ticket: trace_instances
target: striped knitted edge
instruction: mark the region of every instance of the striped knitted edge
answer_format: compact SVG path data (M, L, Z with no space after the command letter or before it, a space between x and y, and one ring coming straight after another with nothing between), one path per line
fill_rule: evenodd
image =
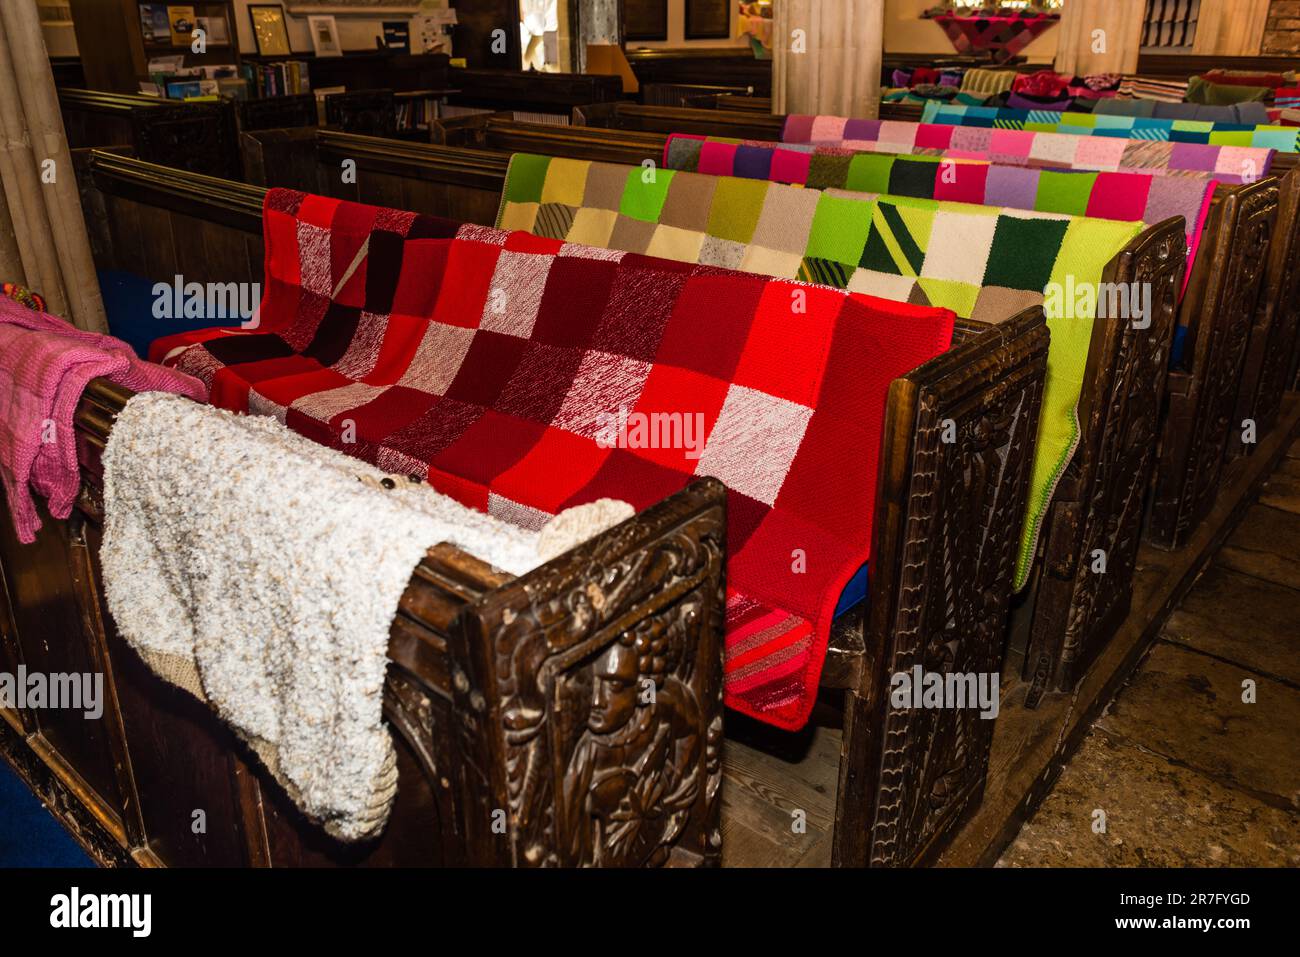
M508 191L505 185L510 183L512 169L515 158L520 154L512 153L508 161L506 174L503 182L503 186L496 216L494 223L494 227L499 229L502 223L507 204L507 197Z
M1028 581L1044 519L1066 468L1077 450L1082 435L1077 403L1071 414L1072 437L1069 444L1058 461L1041 503L1036 513L1026 517L1026 523L1023 529L1013 582L1013 591L1017 593L1023 590ZM1030 495L1034 494L1031 486Z

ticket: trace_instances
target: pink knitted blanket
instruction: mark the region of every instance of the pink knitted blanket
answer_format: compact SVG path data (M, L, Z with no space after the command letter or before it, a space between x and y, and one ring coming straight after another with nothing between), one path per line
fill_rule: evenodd
M102 376L135 391L172 391L200 401L206 400L206 387L194 377L140 360L126 343L110 336L78 330L57 317L25 307L11 299L0 297L0 476L20 543L32 543L41 525L32 492L45 496L51 516L67 518L78 493L80 477L73 421L76 407L89 380Z

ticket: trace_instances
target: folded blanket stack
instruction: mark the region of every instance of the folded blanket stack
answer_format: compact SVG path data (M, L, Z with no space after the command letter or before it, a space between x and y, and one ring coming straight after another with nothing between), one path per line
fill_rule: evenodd
M1272 125L1269 112L1261 102L1250 102L1228 105L1211 105L1192 103L1169 103L1151 100L1117 98L1097 102L1091 112L1100 115L1143 117L1163 119L1186 119L1239 124L1253 126Z
M678 148L671 142L665 148L664 165L670 169L795 183L822 190L837 189L1122 220L1156 223L1173 216L1183 216L1187 224L1190 274L1217 181L1211 172L1170 178L1149 172L1121 172L1061 171L967 160L946 161L936 157L823 149L805 155L807 163L778 162L781 143L738 142L676 133L672 138L693 141Z
M806 189L772 182L661 170L645 178L642 168L515 154L508 173L497 225L557 239L733 268L770 276L791 277L908 302L944 306L965 317L996 323L1043 301L1048 284L1080 286L1099 282L1105 265L1142 229L1142 224L901 197ZM1017 581L1023 584L1043 513L1078 439L1077 407L1092 329L1093 314L1048 318L1052 339L1030 499Z
M1011 92L1040 97L1067 97L1093 99L1114 96L1121 79L1117 74L1096 74L1081 78L1077 76L1058 74L1051 70L1040 70L1033 73L1018 74L1012 84Z
M1231 105L1249 102L1261 102L1270 98L1273 87L1267 86L1256 86L1234 83L1223 83L1213 82L1202 77L1194 76L1189 79L1186 95L1186 101L1193 104L1216 105Z
M925 105L922 123L1133 139L1275 149L1280 152L1298 152L1299 148L1297 130L1290 128L1204 121L1074 113L1058 113L1050 110L1026 111L1001 108L943 104L933 100Z
M10 297L0 297L0 474L19 542L32 543L41 526L32 492L45 496L49 513L57 519L69 516L81 484L73 419L78 402L91 379L101 376L135 391L169 391L202 401L207 391L195 378L140 360L126 343L106 335L78 330L60 318L26 307Z
M1018 75L1016 71L1003 69L972 68L966 70L963 76L960 88L962 92L987 96L999 93L1011 89Z
M186 333L157 342L153 350L211 385L214 404L276 415L294 429L392 471L420 476L467 505L526 524L593 500L613 496L645 509L700 475L716 476L729 487L726 700L732 707L784 728L801 727L812 708L839 595L869 557L877 465L888 385L950 346L954 317L949 310L882 301L865 296L466 225L447 240L443 224L425 217L273 189L264 209L268 280L258 333ZM354 444L340 442L347 422L356 430ZM557 184L547 198L572 199ZM791 561L796 549L807 556L806 567Z
M1297 74L1294 70L1283 73L1265 73L1249 70L1216 69L1207 72L1199 78L1209 82L1224 85L1235 85L1251 87L1262 87L1273 89L1294 84L1297 80Z
M1266 175L1271 166L1274 151L1267 148L1137 140L991 128L791 114L786 121L782 136L784 147L807 152L817 146L859 151L904 153L984 160L1005 164L1103 171L1144 170L1166 175L1214 173L1224 183L1239 183ZM693 141L675 138L669 145L679 149Z
M1188 81L1165 78L1144 77L1136 75L1125 74L1119 86L1119 96L1168 102L1184 102Z
M154 672L206 702L245 739L302 810L336 836L350 841L373 836L384 826L396 788L395 752L381 718L389 629L411 572L429 547L447 541L508 572L520 575L543 563L542 536L464 507L403 475L391 478L377 468L317 445L262 416L238 416L160 392L133 397L116 419L104 453L105 534L101 553L106 599L118 629ZM631 515L631 507L601 504L604 525Z

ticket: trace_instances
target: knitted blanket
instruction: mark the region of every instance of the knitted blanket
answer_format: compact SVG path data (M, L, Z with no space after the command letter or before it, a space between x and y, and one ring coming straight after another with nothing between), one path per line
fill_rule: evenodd
M661 170L516 154L510 165L497 225L557 239L813 282L910 302L944 306L965 317L996 323L1043 301L1045 291L1099 283L1105 265L1141 230L1142 224L947 202L807 189L771 182ZM1017 588L1025 583L1043 515L1078 439L1077 407L1091 334L1094 304L1069 317L1048 315L1052 337L1028 512L1018 564Z
M1282 152L1298 152L1297 137L1300 132L1293 128L1277 126L1261 126L1188 119L1169 119L1089 113L1059 113L1047 110L1016 110L1003 108L944 104L938 101L930 101L924 106L922 123L1005 129L1117 138L1273 149Z
M1169 119L1191 119L1252 125L1279 125L1272 122L1265 106L1257 102L1217 106L1181 102L1170 103L1154 100L1115 98L1098 102L1091 111L1099 115L1112 115Z
M1269 99L1274 87L1216 83L1201 77L1194 76L1189 78L1186 98L1189 103L1205 105L1234 105L1247 102L1262 102Z
M782 138L786 148L794 150L798 143L805 152L815 146L835 147L856 151L940 155L949 158L970 158L1011 165L1024 165L1109 172L1143 170L1168 175L1213 172L1220 181L1232 184L1257 180L1269 172L1274 150L1265 148L1138 140L965 126L791 115L786 121Z
M214 404L275 415L296 430L395 472L417 475L468 505L528 526L572 505L615 496L643 510L702 475L716 476L729 487L726 701L736 709L787 729L805 724L814 701L835 607L845 585L869 558L881 431L889 383L949 348L955 316L945 309L896 303L819 287L587 248L470 225L458 230L432 218L273 189L264 210L267 273L260 331L186 334L158 341L152 351L211 384ZM572 198L557 181L547 197Z
M965 71L960 88L963 92L975 94L991 95L1011 89L1018 74L1015 70L1002 69L972 68Z
M936 98L955 103L966 105L983 105L986 101L986 96L959 92L953 87L936 88L948 91L947 95L939 95L936 89L923 87L918 89L902 88L889 88L882 91L881 103L908 103L922 105Z
M1178 103L1184 101L1187 89L1187 79L1147 77L1125 73L1119 88L1119 97L1124 98L1128 97Z
M1156 223L1173 216L1182 216L1187 224L1189 260L1185 282L1195 258L1217 181L1211 172L1170 178L1149 172L1102 173L1087 171L1061 171L966 160L945 162L942 158L820 148L810 153L786 153L781 144L721 139L673 133L665 147L664 164L668 169L787 182L819 189L837 189L1097 217L1107 219Z
M30 544L41 526L32 492L45 496L50 514L57 519L67 518L78 495L81 479L73 421L78 402L90 380L100 376L137 391L164 390L203 400L207 394L202 384L191 377L140 360L127 344L110 336L78 330L60 318L27 307L10 298L0 296L0 476L19 542Z
M101 553L106 601L120 632L155 673L207 703L246 740L300 808L333 835L348 841L372 837L383 828L397 785L395 753L381 716L390 626L413 569L430 546L448 541L507 571L520 575L542 563L542 535L476 512L402 475L394 479L375 467L315 444L266 417L235 415L162 393L135 395L117 417L104 452L105 533ZM608 509L607 521L631 515L630 507Z

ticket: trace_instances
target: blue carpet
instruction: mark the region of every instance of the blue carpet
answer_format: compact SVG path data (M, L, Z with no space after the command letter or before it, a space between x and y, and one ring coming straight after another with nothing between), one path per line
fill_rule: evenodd
M93 862L4 761L0 759L0 868L33 867L94 867Z

